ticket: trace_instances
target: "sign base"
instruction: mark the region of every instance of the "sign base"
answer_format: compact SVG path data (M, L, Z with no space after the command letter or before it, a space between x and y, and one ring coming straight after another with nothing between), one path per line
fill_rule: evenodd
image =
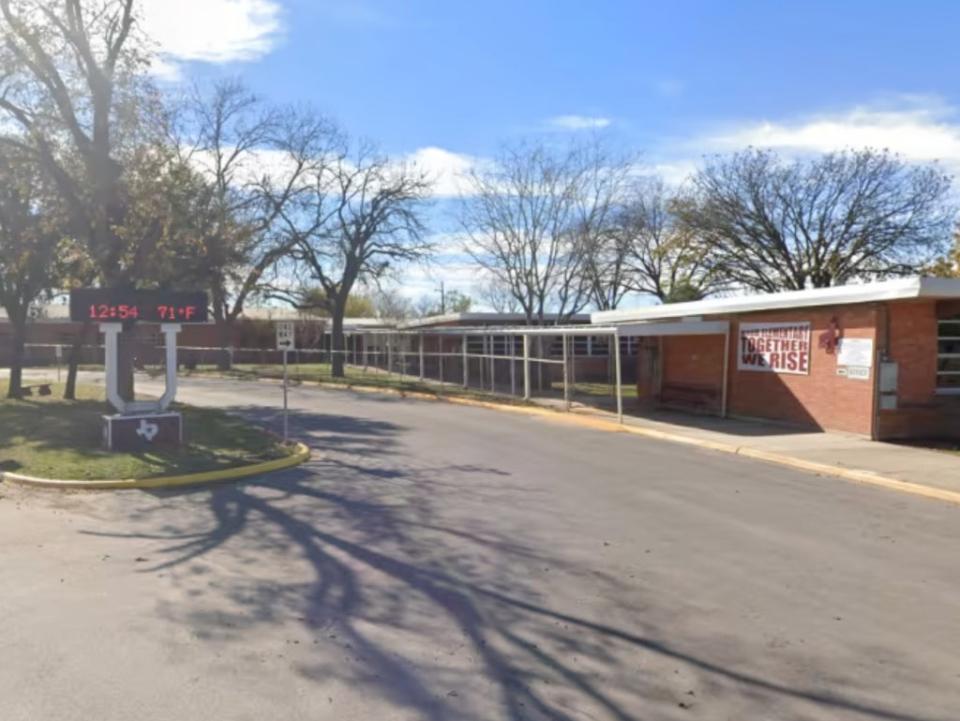
M145 451L162 447L178 447L183 441L182 417L180 413L168 412L169 413L128 415L103 415L104 429L103 433L104 445L107 450L116 452Z

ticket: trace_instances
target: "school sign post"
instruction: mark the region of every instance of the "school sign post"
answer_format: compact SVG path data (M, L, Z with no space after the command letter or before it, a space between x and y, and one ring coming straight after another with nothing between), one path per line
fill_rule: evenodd
M203 292L145 291L122 289L87 288L72 290L70 296L70 316L72 321L85 323L96 322L104 336L106 388L107 400L117 413L104 415L104 445L110 451L146 450L153 447L179 445L183 440L183 427L181 414L167 410L177 395L177 337L182 325L208 322L207 295ZM165 346L165 390L160 399L147 401L126 400L119 394L119 335L141 322L159 323Z

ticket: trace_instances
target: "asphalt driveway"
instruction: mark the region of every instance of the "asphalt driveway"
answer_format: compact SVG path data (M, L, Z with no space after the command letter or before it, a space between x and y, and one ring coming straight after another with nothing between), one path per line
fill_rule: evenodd
M243 483L169 492L50 493L0 485L0 717L6 721L280 719L511 719L839 719L942 720L960 718L960 507L810 475L736 457L489 410L342 391L294 390L292 432L319 452L302 468ZM279 387L245 382L186 380L180 398L193 403L234 407L278 429Z

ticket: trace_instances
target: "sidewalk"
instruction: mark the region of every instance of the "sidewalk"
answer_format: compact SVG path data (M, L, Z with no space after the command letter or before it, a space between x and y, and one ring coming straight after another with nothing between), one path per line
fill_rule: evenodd
M874 475L897 481L938 489L956 495L960 503L960 452L956 453L874 441L850 434L811 431L755 421L735 420L658 410L642 417L624 416L624 429L654 435L674 436L677 441L706 446L761 459L768 454L773 463L792 458L800 468L809 465L827 466L834 470L812 469L858 480L867 480L866 476ZM612 414L576 404L573 409L575 415L616 420Z

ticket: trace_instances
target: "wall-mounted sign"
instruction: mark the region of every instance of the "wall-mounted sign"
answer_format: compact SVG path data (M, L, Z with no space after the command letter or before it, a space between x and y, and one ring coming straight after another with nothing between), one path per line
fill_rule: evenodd
M94 289L75 289L70 292L70 319L75 322L139 322L189 324L206 323L208 319L207 296L205 292L187 292L98 288Z
M811 342L810 322L768 322L766 323L741 323L739 327L738 358L738 369L743 370L772 372L788 374L809 374Z
M864 380L870 380L870 371L873 365L873 340L868 338L844 338L839 341L837 357L837 374L851 379Z
M837 356L837 364L841 366L849 366L872 367L873 363L873 340L869 338L842 338L839 343L839 350Z

